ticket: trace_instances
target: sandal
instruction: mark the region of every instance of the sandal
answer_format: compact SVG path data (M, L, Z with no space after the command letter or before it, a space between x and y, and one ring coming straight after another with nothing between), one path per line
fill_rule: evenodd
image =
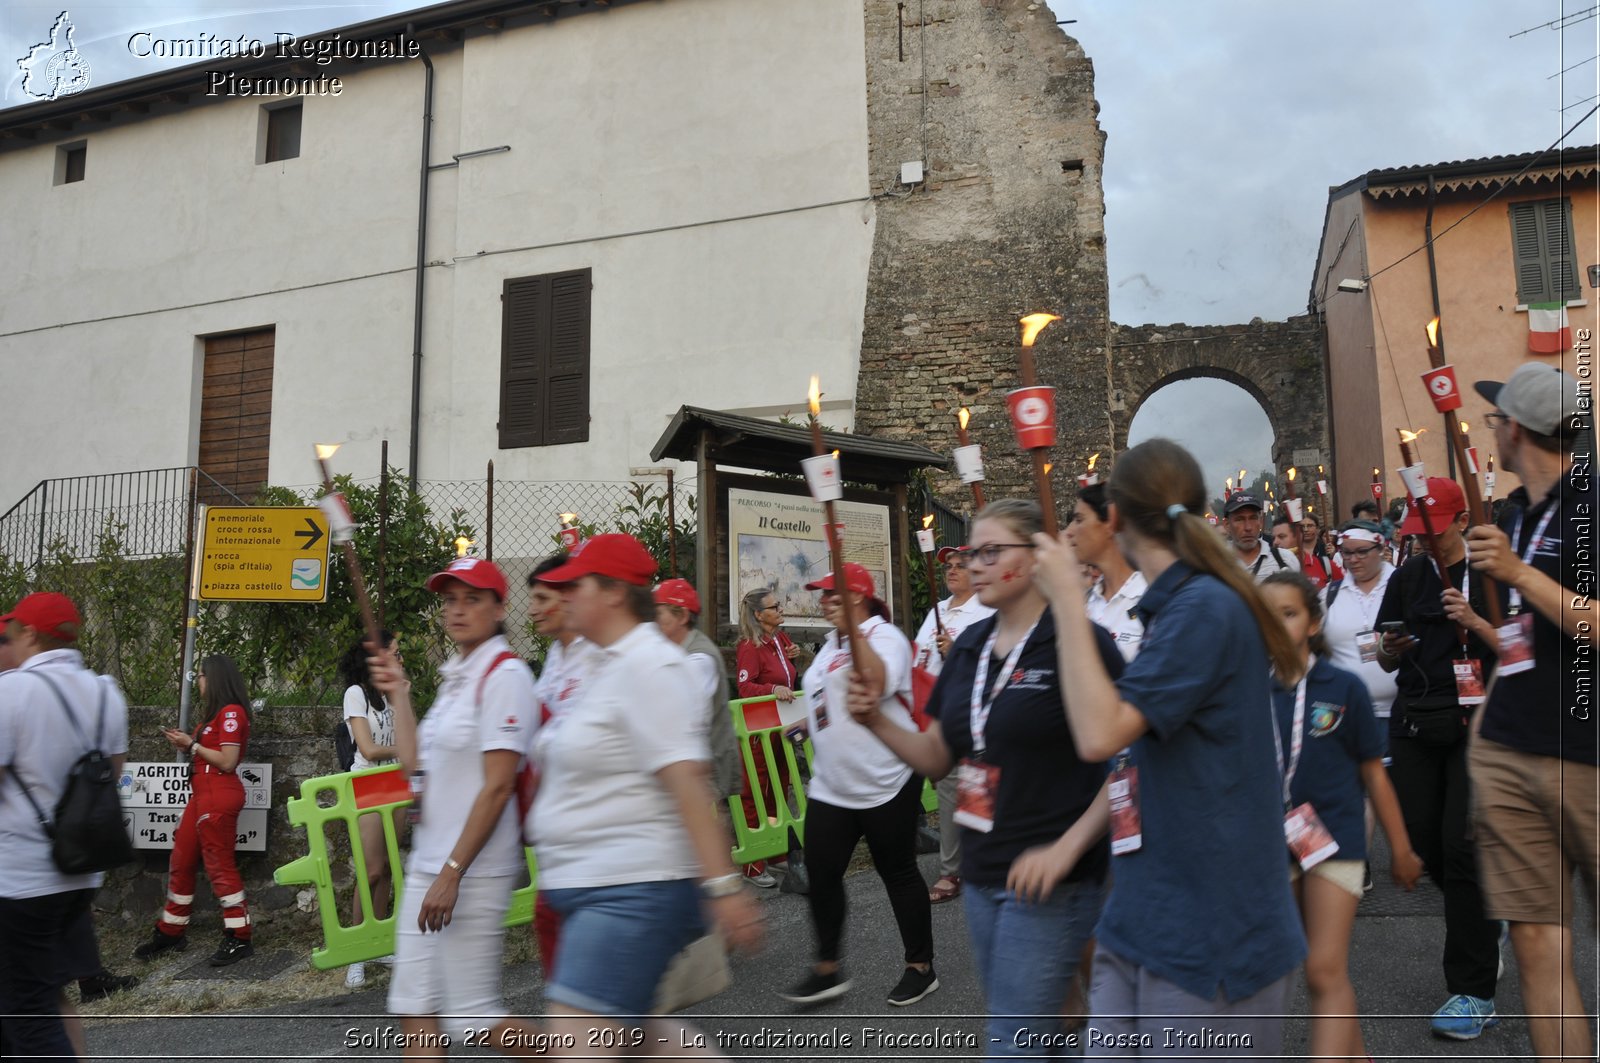
M933 904L942 903L953 899L960 895L962 888L962 882L959 876L941 876L929 891L929 901Z

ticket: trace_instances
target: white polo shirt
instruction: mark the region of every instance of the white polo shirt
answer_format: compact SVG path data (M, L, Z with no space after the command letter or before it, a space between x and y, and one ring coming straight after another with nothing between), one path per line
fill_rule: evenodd
M882 741L853 719L848 710L848 677L853 657L841 646L838 631L831 632L804 677L808 724L814 752L813 773L807 791L808 797L844 808L863 809L884 805L898 793L913 772ZM912 649L904 634L880 617L869 617L860 627L860 632L883 661L886 671L885 695L879 708L892 723L908 731L918 730L908 707L911 703L910 676Z
M993 614L994 609L981 603L974 592L959 606L954 605L954 597L946 598L939 606L939 618L952 641L958 638L965 628ZM938 629L931 609L920 628L914 643L914 662L934 676L940 675L944 659L938 650L937 639Z
M1243 567L1250 571L1255 582L1259 584L1276 572L1281 570L1300 571L1299 561L1293 551L1278 548L1276 555L1267 539L1258 540L1258 552L1253 559L1247 560L1235 549L1229 545Z
M1373 632L1388 582L1396 570L1393 565L1385 563L1372 589L1364 594L1347 572L1330 607L1326 608L1323 631L1328 647L1328 659L1334 666L1355 674L1363 681L1373 702L1375 714L1381 718L1389 718L1397 692L1397 673L1385 672L1377 661L1362 661L1357 637L1365 632ZM1320 591L1320 597L1326 607L1328 587Z
M686 654L652 623L640 623L610 646L593 646L580 693L542 727L533 753L543 775L530 819L539 865L540 888L557 889L697 878L701 870L675 802L655 773L678 761L710 761L706 700L698 691Z
M565 646L558 639L549 647L542 671L536 683L536 696L541 712L541 720L557 715L576 702L581 692L587 670L593 658L594 644L581 637L577 637Z
M532 674L527 664L518 658L505 660L483 679L490 664L510 647L504 636L496 635L480 645L464 658L454 656L442 666L438 695L418 726L419 761L426 774L420 821L413 833L413 849L407 866L432 875L443 867L465 827L485 780L483 753L504 749L526 756L539 726ZM490 836L465 873L469 876L513 875L525 867L515 798L508 800ZM482 679L482 698L477 696Z
M1086 611L1090 620L1108 631L1113 637L1124 660L1131 661L1137 654L1144 632L1143 622L1137 614L1136 608L1147 588L1147 583L1142 573L1135 569L1108 601L1104 594L1105 581L1103 575L1089 590L1086 605Z

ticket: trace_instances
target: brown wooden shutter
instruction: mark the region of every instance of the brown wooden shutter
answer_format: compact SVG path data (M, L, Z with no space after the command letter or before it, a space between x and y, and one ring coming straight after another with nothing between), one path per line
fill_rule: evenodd
M505 280L502 295L502 352L499 436L498 447L504 449L537 446L541 441L542 407L545 391L549 276Z
M205 339L198 466L239 498L249 501L267 482L270 440L275 328ZM203 499L209 502L233 502L228 496Z
M503 449L588 441L589 414L590 269L505 280L502 295L502 348L499 447Z

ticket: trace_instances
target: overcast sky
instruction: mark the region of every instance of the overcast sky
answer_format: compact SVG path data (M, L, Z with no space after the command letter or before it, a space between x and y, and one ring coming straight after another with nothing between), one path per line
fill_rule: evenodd
M1545 149L1593 106L1600 91L1600 23L1593 4L1577 0L1344 0L1336 5L1244 0L1049 0L1058 18L1079 20L1065 27L1094 61L1101 127L1108 133L1104 178L1112 318L1123 323L1224 324L1305 313L1328 189L1372 169ZM285 5L140 0L82 3L0 0L0 105L27 103L15 61L45 37L65 6L96 86L175 65L129 55L128 37L142 29L161 36L309 34L421 5L395 2ZM1265 416L1243 391L1221 382L1198 380L1170 386L1146 403L1135 422L1136 439L1155 425L1194 448L1211 478L1266 465L1271 440ZM1600 142L1594 115L1566 141L1572 147Z

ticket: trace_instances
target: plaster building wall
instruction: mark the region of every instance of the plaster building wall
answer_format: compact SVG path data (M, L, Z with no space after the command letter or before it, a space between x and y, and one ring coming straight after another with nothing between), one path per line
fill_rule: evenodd
M1017 385L1018 317L1038 309L1064 315L1045 331L1037 347L1040 382L1057 386L1058 455L1083 455L1108 448L1111 433L1106 414L1108 303L1101 180L1105 138L1098 125L1091 60L1058 28L1048 7L1019 0L929 0L925 6L866 0L866 31L870 185L879 198L862 343L856 417L858 430L947 450L955 444L957 409L971 406L973 440L982 443L993 496L1018 492L1027 481L1027 463L1015 448L1003 395ZM971 500L954 474L935 480L946 500L965 509ZM927 181L910 189L899 182L901 162L923 160ZM1073 469L1064 456L1053 475L1058 496L1071 484Z
M503 479L627 479L681 402L766 414L801 409L810 372L824 376L831 424L850 426L874 215L868 191L862 0L671 0L470 32L456 45L429 40L437 75L429 206L420 473L426 480L479 476L491 457ZM131 122L0 152L0 244L11 254L12 282L0 300L0 363L8 374L8 406L30 436L74 414L72 444L0 456L0 508L43 478L191 464L198 450L200 336L275 325L270 481L307 484L312 441L348 441L339 463L372 470L385 437L398 464L408 448L423 68L415 61L341 69L342 96L306 98L300 158L255 165L260 98L196 101ZM497 452L501 288L504 278L581 267L593 269L590 442ZM57 144L88 138L85 181L52 185ZM452 161L452 155L503 145L511 151Z
M1600 261L1600 198L1594 180L1515 186L1466 218L1485 199L1486 192L1440 194L1433 222L1445 359L1455 367L1465 400L1459 416L1466 421L1483 457L1492 449L1492 436L1481 418L1490 408L1470 386L1477 379L1504 379L1518 364L1530 360L1560 364L1570 372L1579 372L1578 356L1571 350L1560 356L1529 353L1527 311L1518 309L1508 207L1515 203L1564 195L1570 198L1582 302L1567 309L1574 336L1579 328L1597 329L1596 294L1584 277L1587 265ZM1433 312L1426 254L1420 253L1373 279L1368 295L1378 327L1373 335L1378 389L1381 397L1386 498L1400 497L1398 439L1393 426L1429 429L1418 439L1419 457L1441 476L1448 468L1443 417L1434 411L1419 375L1429 368L1424 329ZM1381 201L1362 193L1368 260L1375 272L1423 244L1426 206L1423 196ZM1495 495L1504 496L1518 484L1515 475L1500 471ZM1592 354L1587 371L1593 379Z
M1361 195L1352 193L1329 201L1322 256L1316 267L1312 292L1314 302L1320 307L1326 332L1330 446L1333 455L1330 480L1338 521L1349 519L1351 505L1371 496L1371 469L1383 465L1384 449L1379 363L1374 342L1373 302L1365 293L1339 291L1340 280L1365 278L1369 272Z

